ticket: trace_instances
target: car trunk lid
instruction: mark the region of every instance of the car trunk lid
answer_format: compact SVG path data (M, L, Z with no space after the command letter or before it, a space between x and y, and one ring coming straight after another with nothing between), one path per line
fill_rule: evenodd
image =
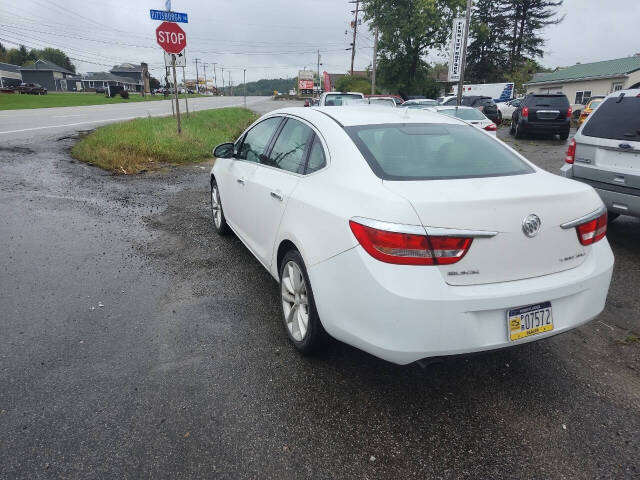
M427 231L437 232L438 228L497 233L493 236L475 238L467 254L457 263L439 267L445 281L451 285L469 285L512 281L554 273L576 267L583 262L588 250L579 243L575 229L562 229L560 225L598 209L601 203L596 194L587 186L545 173L537 172L532 174L484 178L423 181L383 181L386 187L407 199L413 206ZM523 220L531 214L537 215L542 223L539 233L529 238L523 231Z

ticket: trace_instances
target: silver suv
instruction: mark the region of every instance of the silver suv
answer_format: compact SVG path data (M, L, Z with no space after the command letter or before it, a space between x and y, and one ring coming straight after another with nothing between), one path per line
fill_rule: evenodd
M640 89L629 89L610 94L589 116L570 143L565 160L566 164L562 168L563 175L593 186L599 194L609 211L609 219L613 220L621 214L640 217Z

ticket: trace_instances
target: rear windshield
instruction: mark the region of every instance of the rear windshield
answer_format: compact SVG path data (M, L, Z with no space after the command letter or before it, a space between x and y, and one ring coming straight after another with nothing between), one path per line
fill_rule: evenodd
M474 127L466 125L426 124L381 124L346 127L348 133L376 175L385 180L411 180L444 179L501 176L531 173L533 169L502 145Z
M533 107L550 107L562 109L565 109L569 107L569 103L566 96L536 96L538 95L532 97L527 101L527 105Z
M619 97L610 98L605 101L592 113L582 132L583 135L601 138L619 140L640 141L640 97L628 96L619 101Z
M341 106L343 103L343 99L362 99L362 96L353 94L334 94L330 95L327 95L325 99L325 106Z
M439 109L438 112L447 115L459 118L463 120L484 120L485 116L477 109L455 108L448 109Z

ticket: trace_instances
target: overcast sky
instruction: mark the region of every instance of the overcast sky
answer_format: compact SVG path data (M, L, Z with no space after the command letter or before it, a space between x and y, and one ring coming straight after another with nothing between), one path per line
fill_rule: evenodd
M189 23L183 26L187 34L188 77L195 77L195 57L208 64L206 77L211 78L214 61L220 84L220 66L225 69L225 84L230 70L234 85L242 82L242 69L247 68L247 81L263 78L293 77L302 68L317 69L316 50L320 47L322 70L344 72L349 70L351 33L349 25L353 5L344 0L172 0L172 10L189 14ZM11 42L22 43L30 47L52 46L62 49L70 56L80 72L103 71L118 63L147 61L155 77L162 76L163 54L155 42L155 29L160 22L149 19L149 8L164 9L164 0L0 0L0 42L11 48ZM640 0L566 0L560 12L567 15L563 22L546 30L547 45L541 63L549 68L629 56L640 51ZM357 44L355 69L365 69L371 62L373 40L371 34L363 24Z

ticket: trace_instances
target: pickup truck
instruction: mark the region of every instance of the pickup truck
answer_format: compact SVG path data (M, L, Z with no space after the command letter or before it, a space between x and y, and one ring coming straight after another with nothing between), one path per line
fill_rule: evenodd
M14 90L21 94L28 94L43 95L47 94L47 89L43 87L38 84L32 83L22 83Z

